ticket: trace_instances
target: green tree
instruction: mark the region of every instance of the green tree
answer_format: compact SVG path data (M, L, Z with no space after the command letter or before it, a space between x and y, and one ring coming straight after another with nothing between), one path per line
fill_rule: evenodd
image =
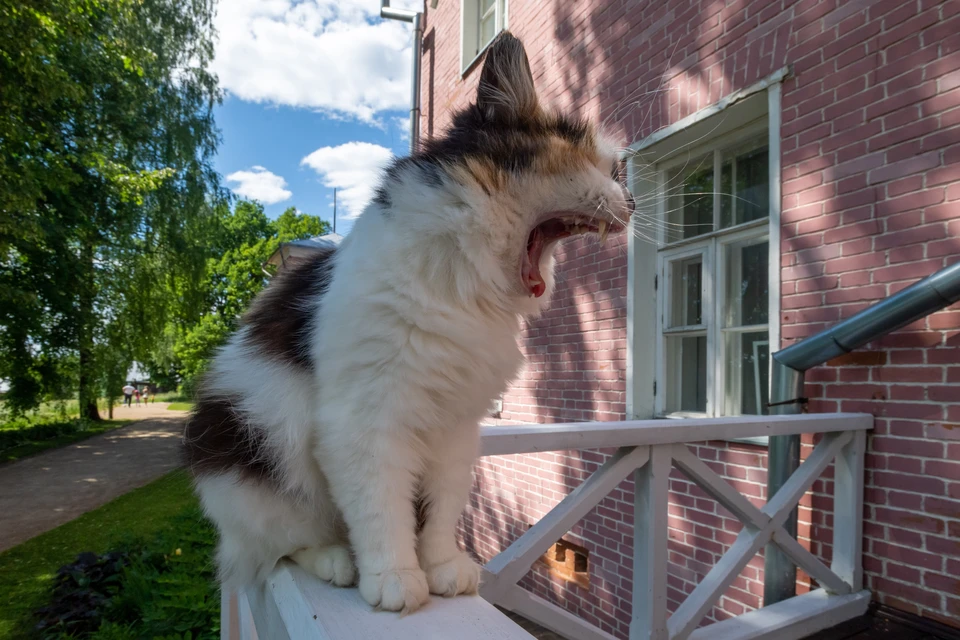
M206 282L208 287L207 312L194 324L182 331L173 347L173 356L178 372L188 387L202 372L208 359L236 328L241 315L269 280L265 267L266 262L282 243L329 233L330 225L316 216L298 212L291 206L273 222L267 218L260 204L246 201L239 201L232 212L221 217L218 249L220 253L208 261Z
M0 2L0 220L0 376L10 380L9 405L20 410L34 406L62 375L50 364L66 357L76 357L76 384L83 414L97 419L96 398L105 370L118 371L117 361L104 362L104 348L121 348L125 357L140 355L160 338L172 307L181 311L200 301L207 253L194 239L203 236L222 196L211 161L219 139L211 111L221 98L216 79L207 69L212 56L212 0L34 0L29 3Z

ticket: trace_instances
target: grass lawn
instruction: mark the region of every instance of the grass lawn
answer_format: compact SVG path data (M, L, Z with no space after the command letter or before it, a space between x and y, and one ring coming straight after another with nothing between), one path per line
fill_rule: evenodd
M43 403L35 410L20 416L13 417L0 400L0 464L20 459L48 449L55 448L83 440L130 423L132 420L104 420L96 422L80 420L77 400L64 400ZM108 414L106 399L99 399L97 406L105 419Z
M30 638L33 625L31 612L47 603L53 578L59 567L73 561L77 554L87 551L101 553L139 538L155 538L159 533L172 542L167 546L179 546L182 538L184 550L189 549L187 540L193 532L208 525L198 521L197 502L188 477L183 471L178 470L55 529L0 554L0 636L0 640ZM205 570L210 570L210 557L187 558L187 552L177 561L188 561ZM192 521L183 515L197 513Z
M191 402L191 397L175 391L167 391L150 396L152 399L163 402Z
M46 450L63 446L109 431L133 422L132 420L101 420L103 421L84 423L84 428L79 428L79 423L74 421L40 424L24 428L0 424L0 463L14 461Z
M193 409L193 403L189 402L171 402L166 409L170 410L189 411Z

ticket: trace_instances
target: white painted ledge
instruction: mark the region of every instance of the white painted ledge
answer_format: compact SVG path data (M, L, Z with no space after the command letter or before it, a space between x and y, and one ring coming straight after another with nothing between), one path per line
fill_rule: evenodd
M485 456L550 451L558 451L700 442L752 437L869 430L873 428L874 417L868 414L836 413L774 416L742 416L718 418L700 418L680 420L639 420L538 425L496 426L485 425L481 427L481 455Z
M462 596L454 598L432 597L430 603L415 613L403 616L394 612L376 611L363 601L356 588L336 588L310 575L292 563L282 562L273 573L265 586L248 591L231 604L228 596L223 598L225 612L238 611L234 620L225 620L230 614L223 615L222 638L249 640L452 640L459 638L474 640L532 640L532 636L479 596Z
M867 590L845 595L828 595L825 590L820 589L733 618L698 629L689 635L689 640L798 640L866 613L871 597Z

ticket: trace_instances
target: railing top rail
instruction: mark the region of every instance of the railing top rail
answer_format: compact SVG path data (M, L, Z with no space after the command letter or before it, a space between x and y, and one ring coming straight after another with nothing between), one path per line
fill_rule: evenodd
M694 418L678 420L645 420L504 426L485 425L481 427L481 456L509 454L682 443L807 433L822 433L873 429L874 416L868 414L850 413L768 416L745 416L714 418Z

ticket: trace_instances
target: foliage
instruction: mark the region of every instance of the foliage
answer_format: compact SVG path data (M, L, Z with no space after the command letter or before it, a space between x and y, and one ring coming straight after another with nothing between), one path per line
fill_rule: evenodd
M174 402L169 404L167 408L168 410L185 411L189 411L193 409L193 403L189 402Z
M36 627L40 631L55 631L57 635L95 632L100 626L101 610L109 601L122 577L124 568L130 563L129 552L111 551L100 556L91 552L84 552L78 555L74 562L63 566L58 570L54 585L51 604L40 609L34 614L40 619Z
M172 403L183 402L190 402L190 397L183 395L176 391L170 391L168 392L159 393L152 397L156 402L168 402Z
M0 600L0 640L29 638L34 635L32 612L48 603L56 571L61 565L71 562L80 552L89 551L99 554L111 549L133 547L131 541L137 539L156 539L159 533L166 532L167 540L162 542L162 552L167 554L179 547L187 549L186 539L194 535L192 531L209 526L200 517L188 475L182 471L175 471L162 478L119 498L64 525L21 544L0 554L0 591L5 595ZM184 554L182 561L192 563L192 568L183 567L185 571L201 575L212 567L210 556L206 552L193 555ZM145 636L114 635L100 627L101 639L140 637ZM215 619L209 628L217 628ZM211 602L202 606L214 607Z
M131 420L105 420L94 422L81 418L53 420L31 423L30 418L18 417L0 425L0 463L17 460L50 449L59 447L86 439L128 424Z
M208 260L204 284L206 295L206 313L196 322L181 331L166 360L173 363L173 367L184 382L184 395L192 396L193 387L215 349L224 343L229 334L236 329L239 318L269 279L263 265L283 242L308 238L329 232L329 225L319 217L299 212L291 206L273 222L267 218L261 204L239 200L232 212L223 207L219 211L218 231L211 243L216 253Z
M119 371L150 348L164 328L172 300L197 302L197 286L207 258L206 248L194 239L205 230L213 208L222 198L211 160L219 138L211 112L221 95L211 72L213 0L34 0L0 4L0 144L0 343L0 378L11 381L6 403L18 413L36 406L45 397L61 397L66 384L78 392L84 416L99 418L94 400L100 387L113 388Z
M175 517L149 541L132 543L98 556L90 552L80 553L75 562L60 568L50 604L36 611L39 621L37 628L45 639L86 638L101 640L108 638L217 638L220 599L213 572L212 555L215 543L215 531L196 505Z

